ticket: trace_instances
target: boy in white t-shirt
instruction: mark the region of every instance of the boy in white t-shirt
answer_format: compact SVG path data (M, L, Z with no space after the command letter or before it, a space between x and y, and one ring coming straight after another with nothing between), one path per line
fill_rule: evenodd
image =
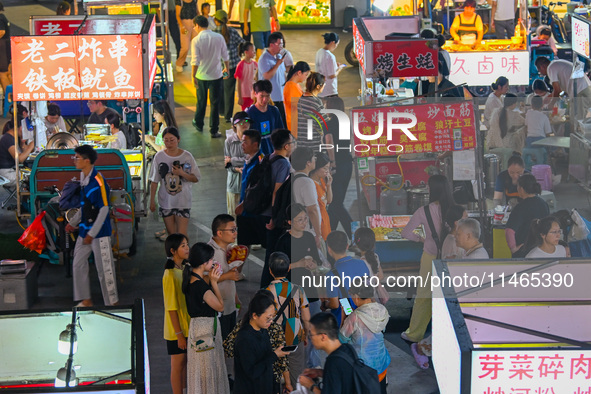
M552 133L552 130L548 116L540 111L543 106L543 99L539 96L534 96L531 101L531 109L527 112L526 117L527 134L526 143L526 147L531 148L533 143L544 138L548 135Z

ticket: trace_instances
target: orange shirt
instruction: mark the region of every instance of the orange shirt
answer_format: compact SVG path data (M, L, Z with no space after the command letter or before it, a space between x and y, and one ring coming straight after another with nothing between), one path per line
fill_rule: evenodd
M297 138L297 100L301 97L303 93L302 89L299 84L288 80L284 86L283 94L284 100L285 109L286 117L286 124L287 128L291 131L294 138ZM292 98L294 99L292 103ZM292 128L292 124L294 125Z

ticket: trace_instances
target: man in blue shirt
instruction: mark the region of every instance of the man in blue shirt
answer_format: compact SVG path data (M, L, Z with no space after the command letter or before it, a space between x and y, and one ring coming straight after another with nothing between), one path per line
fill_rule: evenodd
M365 284L369 286L369 278L371 274L367 265L364 261L347 255L348 245L348 239L346 234L341 231L332 231L326 239L328 254L335 260L334 269L327 274L327 294L328 298L323 299L321 307L323 310L330 309L335 316L340 327L342 320L342 307L339 301L342 298L348 298L349 302L354 309L356 308L351 298L348 297L348 291L352 281L361 281L356 277L366 278ZM341 280L341 286L333 288L331 285L335 270ZM341 287L346 293L342 295Z
M283 48L283 37L280 33L276 32L269 35L268 46L266 50L258 60L258 76L259 80L268 80L272 83L273 91L270 96L275 106L279 109L283 121L285 124L285 109L283 101L283 87L286 82L286 68L284 62L284 57L286 52Z
M75 167L81 171L80 179L81 191L81 207L66 227L66 232L74 232L77 226L79 232L74 251L73 269L74 301L80 301L79 306L92 306L88 257L93 253L105 305L118 305L118 296L114 264L111 246L111 227L109 215L109 188L103 177L96 169L94 165L98 155L90 145L83 145L75 148Z
M252 105L245 111L252 121L252 127L261 133L261 143L260 147L261 151L264 155L270 155L274 150L271 139L271 134L273 130L280 128L285 128L284 122L277 107L268 104L272 93L275 90L270 81L266 80L259 80L253 84L253 89L256 99L256 103ZM279 92L281 95L281 88Z

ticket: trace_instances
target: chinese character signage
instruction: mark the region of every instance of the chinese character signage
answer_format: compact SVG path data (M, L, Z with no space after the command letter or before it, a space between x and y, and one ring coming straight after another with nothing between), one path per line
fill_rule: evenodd
M359 29L356 23L360 23L360 19L355 18L353 21L353 30L354 48L354 52L359 62L360 67L364 73L366 72L365 61L365 42Z
M424 40L414 39L416 40L394 41L379 41L373 42L373 70L378 69L385 70L388 77L413 77L438 76L438 51L435 40Z
M30 36L12 37L13 85L13 94L17 101L100 99L143 99L142 43L141 35L52 36Z
M454 151L474 149L476 145L475 126L475 120L472 102L467 101L450 104L444 103L425 104L410 106L396 106L381 108L368 108L360 107L352 111L353 118L351 122L361 135L374 136L382 131L381 137L374 139L367 139L359 138L354 131L355 151L357 157L391 156L401 154ZM406 113L414 115L418 121L415 126L407 129L416 139L415 141L399 128L394 128L389 139L387 135L389 112L398 113ZM391 122L398 124L408 123L412 120L401 117Z
M516 351L483 351L475 350L472 354L472 370L471 393L500 394L591 394L591 350L546 350L540 351L525 349Z
M36 35L73 35L80 26L80 25L84 17L76 16L72 16L71 18L65 19L60 18L60 19L55 18L49 19L34 19L32 22L32 27L31 34Z
M499 75L505 76L510 80L512 85L529 85L529 74L530 60L528 51L505 51L503 52L450 52L451 66L449 80L457 85L465 83L472 85L486 86L495 82Z
M590 57L590 46L589 42L590 38L590 26L588 20L583 20L573 15L572 20L572 48L574 52L587 58L588 60Z

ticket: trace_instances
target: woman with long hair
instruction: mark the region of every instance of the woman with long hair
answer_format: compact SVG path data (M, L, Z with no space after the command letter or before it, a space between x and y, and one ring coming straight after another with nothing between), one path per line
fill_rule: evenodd
M154 149L158 152L164 148L163 136L163 132L169 125L178 129L178 125L174 116L172 109L166 100L159 100L153 104L153 113L154 121L152 135L146 135L146 139Z
M543 218L549 215L549 208L546 202L539 196L542 190L540 185L532 174L524 174L518 179L517 188L518 193L522 201L518 203L512 211L506 225L505 234L508 245L514 258L519 257L524 257L528 251L523 247L530 229L533 220Z
M322 237L325 241L328 235L331 231L330 220L327 210L327 206L332 202L333 195L332 188L331 163L327 154L323 152L316 152L316 164L315 169L310 172L309 177L314 181L316 188L318 200L318 206L320 210L321 218L321 227Z
M485 104L484 117L484 123L487 128L490 128L490 122L492 114L494 110L503 107L503 96L508 93L509 85L509 81L506 77L502 76L497 78L496 82L492 83L491 86L493 90L489 95L487 99Z
M291 68L287 75L283 91L283 95L286 114L286 126L291 131L293 136L297 139L297 102L302 95L303 91L300 85L301 83L305 82L310 72L310 67L308 63L301 61L299 61ZM292 119L292 114L294 115Z
M525 118L520 114L514 111L519 103L519 99L513 94L507 92L503 103L503 107L495 109L492 114L490 122L490 127L487 134L486 141L488 149L499 148L509 148L521 153L525 144Z
M567 257L567 252L565 247L559 243L562 236L562 232L558 220L553 216L549 216L542 219L534 219L532 222L530 232L524 246L525 250L529 250L528 254L524 257L529 258L563 258Z
M186 59L189 52L190 46L192 39L196 37L196 32L193 25L193 20L199 13L197 0L175 0L175 5L177 22L180 29L181 37L181 49L180 53L177 53L176 68L176 72L182 72L183 68L186 64Z
M259 290L253 297L248 307L235 341L234 356L235 373L234 394L272 394L276 393L273 376L273 364L278 358L285 357L290 353L282 351L282 347L272 349L268 332L267 330L273 321L276 312L274 299L272 293L267 290Z
M379 258L375 251L376 240L374 231L372 229L365 227L360 227L355 231L354 238L354 242L360 252L361 259L365 261L370 268L372 276L377 276L381 280L383 279L384 275Z
M433 175L428 179L429 195L429 205L420 208L414 213L402 232L402 237L412 241L424 243L423 252L420 263L420 274L423 285L418 287L410 322L409 328L401 335L404 340L412 342L418 342L423 339L427 327L431 318L431 290L428 281L431 272L432 262L440 252L444 226L442 218L444 213L454 204L454 200L450 183L444 175ZM413 232L419 225L423 226L425 233L424 238ZM432 232L427 214L430 214L432 224L434 228Z
M182 234L172 234L165 240L165 248L167 259L162 281L164 304L164 339L166 340L168 353L171 358L171 373L170 378L173 394L182 394L187 382L187 341L190 318L188 314L185 297L182 291L183 266L189 255L189 246L187 237Z
M163 140L166 148L154 156L150 178L150 210L155 213L156 207L156 191L158 191L159 214L163 219L168 234L179 233L187 235L187 231L192 201L192 184L198 182L201 176L199 169L191 153L179 148L180 136L178 130L173 127L167 127L163 133Z
M229 57L229 66L228 75L223 80L223 99L219 101L221 102L220 112L224 117L226 123L230 123L234 112L234 102L236 83L235 75L237 66L241 60L238 51L240 44L245 41L234 28L227 26L228 18L227 12L219 8L214 15L214 20L216 27L214 31L219 33L223 36L226 43Z
M214 248L207 244L199 242L191 247L188 263L183 270L183 276L182 289L185 295L188 313L191 318L189 328L187 352L187 377L188 381L187 394L229 394L230 390L222 345L222 335L217 313L224 310L223 300L218 286L218 282L222 272L219 263L213 261Z

